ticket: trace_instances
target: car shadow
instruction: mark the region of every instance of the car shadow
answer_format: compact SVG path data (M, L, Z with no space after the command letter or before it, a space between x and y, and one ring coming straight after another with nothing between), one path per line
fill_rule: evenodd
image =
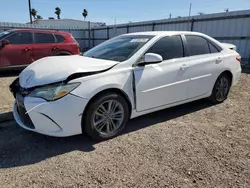
M145 128L152 125L164 122L192 113L209 107L213 106L211 102L205 99L201 99L203 100L200 100L185 104L173 107L145 115L131 120L130 121L128 125L125 129L122 134L126 134L130 132L137 131L137 130Z
M20 70L1 70L0 73L0 78L3 77L12 77L17 76L21 73L22 69L18 69Z
M3 122L9 121L13 120L13 113L11 112L3 112L5 113L0 113L0 123Z
M81 135L74 136L70 137L60 138L46 136L24 130L18 127L14 121L10 121L12 122L0 123L0 168L9 168L28 165L37 163L46 159L73 151L91 152L95 150L94 145L98 143L85 136ZM211 104L206 100L200 100L198 101L167 109L146 115L130 120L127 126L122 134L126 134L135 131L163 122L191 113L198 111L211 106Z
M242 67L242 73L249 74L250 74L250 67Z

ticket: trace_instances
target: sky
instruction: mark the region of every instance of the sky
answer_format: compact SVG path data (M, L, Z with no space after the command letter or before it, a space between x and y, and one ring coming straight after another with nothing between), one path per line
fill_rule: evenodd
M189 4L192 3L192 10L191 15L197 15L199 11L207 14L211 13L222 12L228 7L230 11L250 9L250 0L31 0L32 8L34 7L43 18L54 17L56 18L55 11L55 7L61 7L61 18L67 18L83 20L82 12L84 8L87 9L89 14L86 20L96 22L104 22L108 24L114 24L116 19L116 23L124 23L140 21L163 19L168 18L171 12L172 17L183 16L187 16L189 11ZM28 0L0 0L1 5L0 18L0 22L6 22L25 23L29 21L28 4Z

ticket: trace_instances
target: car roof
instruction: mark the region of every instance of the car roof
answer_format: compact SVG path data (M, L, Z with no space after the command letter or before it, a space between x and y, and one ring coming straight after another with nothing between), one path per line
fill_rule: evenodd
M14 31L18 32L22 32L26 31L31 32L33 31L47 33L51 33L66 34L70 34L66 32L63 32L55 30L51 30L41 29L13 29L9 31L16 32Z
M184 34L195 35L205 35L203 34L198 32L184 31L151 31L149 32L139 32L124 34L125 35L151 35L155 36L168 35Z

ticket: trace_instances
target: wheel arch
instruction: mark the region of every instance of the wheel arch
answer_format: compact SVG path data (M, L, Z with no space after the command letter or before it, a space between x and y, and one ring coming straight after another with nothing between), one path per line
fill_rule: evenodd
M226 100L228 94L231 86L232 86L233 80L233 75L231 71L229 70L225 70L221 72L216 79L212 90L211 93L210 97L209 98L210 102L211 100L213 104L216 104L221 103L225 100ZM216 83L218 80L222 75L224 75L228 76L230 84L229 83L229 87L228 92L223 100L220 100L216 99L214 95Z
M72 55L70 52L66 51L59 51L54 55L58 56L63 55Z
M110 93L115 93L121 96L125 99L128 104L129 110L129 117L131 117L132 109L132 103L128 95L122 90L118 88L107 88L109 89L105 89L96 93L88 102L82 114L82 131L84 131L83 124L83 119L85 116L86 112L89 107L89 106L94 100L103 95Z
M224 71L219 75L217 79L223 74L225 74L229 76L230 80L230 87L232 85L233 81L233 75L231 71L230 70L226 70Z

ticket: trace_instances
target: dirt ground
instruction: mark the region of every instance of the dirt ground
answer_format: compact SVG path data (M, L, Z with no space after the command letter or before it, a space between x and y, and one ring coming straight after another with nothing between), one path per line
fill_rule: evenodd
M4 77L1 77L1 73L0 75L0 113L7 112L11 111L13 102L14 102L14 98L12 96L10 90L9 92L9 87L10 83L12 83L16 77L12 75L9 77L8 78L5 74Z
M65 138L57 138L45 136L26 131L16 126L16 122L0 123L0 187L6 188L11 187L128 187L224 187L250 187L250 74L242 74L240 83L232 88L229 98L223 104L212 106L205 100L199 101L147 115L131 120L123 134L111 140L99 143L94 142L82 135ZM0 78L0 107L1 113L11 111L11 104L13 100L8 91L8 84L15 78L11 77Z

